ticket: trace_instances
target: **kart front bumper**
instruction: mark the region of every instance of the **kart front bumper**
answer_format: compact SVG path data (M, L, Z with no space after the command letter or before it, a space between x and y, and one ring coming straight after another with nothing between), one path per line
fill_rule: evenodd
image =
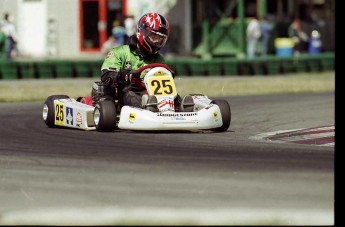
M216 105L211 104L196 112L171 112L155 113L147 110L126 106L122 107L120 115L120 120L118 124L118 128L122 129L137 130L193 130L212 129L220 127L223 125L221 113L219 107Z

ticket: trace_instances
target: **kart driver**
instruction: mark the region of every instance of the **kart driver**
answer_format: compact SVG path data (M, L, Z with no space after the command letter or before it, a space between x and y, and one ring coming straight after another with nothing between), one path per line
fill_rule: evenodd
M143 95L147 94L140 78L136 78L129 72L135 70L147 64L154 63L166 63L163 57L159 52L165 45L169 36L170 30L170 26L168 20L158 13L147 13L141 17L137 25L136 32L133 36L129 37L128 44L111 49L107 55L101 67L101 81L97 81L93 84L92 93L92 102L94 106L99 100L114 100L117 98L122 106L127 105L141 108L144 107L152 111L158 111L157 106L157 98L154 96L146 97L146 101L142 100ZM193 111L194 105L192 97L188 95L181 102L185 104L180 106L181 99L178 94L174 104L178 111Z

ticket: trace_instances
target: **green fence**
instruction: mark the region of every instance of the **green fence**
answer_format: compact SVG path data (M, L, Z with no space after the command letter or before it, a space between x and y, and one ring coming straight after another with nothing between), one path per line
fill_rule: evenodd
M226 58L214 58L210 59L192 58L185 57L181 58L167 59L167 63L175 72L179 76L207 76L220 75L224 76L251 75L271 75L292 73L299 72L314 72L331 71L335 69L335 53L323 53L318 55L304 55L293 57L282 57L270 56L263 58L250 59ZM83 60L48 60L46 61L0 61L0 79L4 79L55 78L100 78L102 60L89 61Z

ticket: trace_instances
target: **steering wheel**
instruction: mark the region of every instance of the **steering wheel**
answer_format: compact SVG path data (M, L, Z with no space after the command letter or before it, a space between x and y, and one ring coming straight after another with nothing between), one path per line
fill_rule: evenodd
M175 76L175 72L168 66L166 64L160 63L150 63L152 64L148 64L143 66L138 69L131 72L134 76L134 77L139 78L142 71L143 71L149 68L160 67L162 67L166 69L171 72L173 77Z

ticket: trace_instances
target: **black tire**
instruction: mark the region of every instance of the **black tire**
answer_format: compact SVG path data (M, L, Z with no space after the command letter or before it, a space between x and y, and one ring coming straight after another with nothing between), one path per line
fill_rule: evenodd
M231 120L231 111L230 106L228 102L224 100L213 100L212 103L218 105L220 109L221 114L223 123L223 125L217 128L213 129L213 131L218 132L223 132L227 131L230 126Z
M97 131L102 132L110 132L115 130L116 128L116 120L117 116L116 107L114 102L109 100L104 100L106 101L101 101L96 104L94 112L94 124L96 128Z
M70 97L66 95L52 95L48 97L44 103L42 113L45 124L50 128L57 127L55 124L55 111L54 100L59 99L67 99Z

